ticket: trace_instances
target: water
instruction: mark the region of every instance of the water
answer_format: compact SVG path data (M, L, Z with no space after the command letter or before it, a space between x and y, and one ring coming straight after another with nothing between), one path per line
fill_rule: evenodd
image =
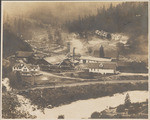
M55 107L51 109L45 108L44 110L44 114L42 111L35 109L37 110L33 111L32 108L30 108L30 105L27 105L26 107L28 106L28 111L30 111L30 114L35 115L36 115L38 119L44 119L48 118L55 119L60 115L64 115L66 119L72 118L77 119L85 118L89 118L93 112L97 111L99 112L109 107L115 107L119 105L124 103L124 99L125 99L127 93L129 93L130 98L132 103L135 102L142 102L146 101L147 98L148 100L148 92L146 91L129 91L122 94L114 94L114 96L109 96L97 98L95 99L81 100L74 102L73 102L70 104L64 105L57 107ZM25 99L21 97L20 95L20 99ZM27 103L30 104L29 100ZM34 107L36 108L35 105Z

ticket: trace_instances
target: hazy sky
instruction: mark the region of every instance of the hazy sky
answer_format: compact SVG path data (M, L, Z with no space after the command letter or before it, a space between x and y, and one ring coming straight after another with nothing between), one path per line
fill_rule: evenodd
M3 10L7 13L14 16L22 14L27 14L32 11L41 10L50 10L52 14L56 17L60 18L65 19L65 18L70 19L77 17L80 15L81 16L92 14L96 14L97 12L97 8L99 8L105 6L105 8L108 8L110 6L111 2L3 2ZM114 6L118 4L122 2L112 2L113 6Z

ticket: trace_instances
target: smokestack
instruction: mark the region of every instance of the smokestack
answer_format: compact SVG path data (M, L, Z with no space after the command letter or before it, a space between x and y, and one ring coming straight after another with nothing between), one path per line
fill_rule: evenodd
M67 45L67 52L70 53L70 42L68 42Z
M74 61L75 53L75 46L73 49L73 59Z

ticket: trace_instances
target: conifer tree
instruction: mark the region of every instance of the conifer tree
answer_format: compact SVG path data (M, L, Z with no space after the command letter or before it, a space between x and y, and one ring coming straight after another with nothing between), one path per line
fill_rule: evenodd
M100 58L104 58L105 54L104 56L104 49L102 45L101 45L100 49L100 53L99 54Z
M129 94L127 92L125 99L125 106L128 107L130 106L131 102Z

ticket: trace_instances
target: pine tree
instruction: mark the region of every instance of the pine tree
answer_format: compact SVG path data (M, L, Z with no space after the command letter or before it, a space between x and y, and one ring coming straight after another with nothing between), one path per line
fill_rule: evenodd
M61 34L59 30L56 30L55 33L55 39L57 40L55 40L57 44L62 45L63 43Z
M99 56L100 58L104 58L105 54L104 56L104 49L102 45L101 44Z
M128 93L127 92L125 99L125 103L124 103L126 107L129 107L131 103L130 97Z

